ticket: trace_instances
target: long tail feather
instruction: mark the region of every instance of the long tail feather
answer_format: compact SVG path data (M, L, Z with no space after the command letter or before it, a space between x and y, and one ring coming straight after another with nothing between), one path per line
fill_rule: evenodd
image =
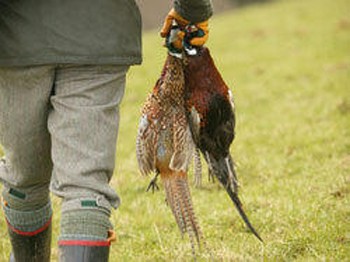
M231 199L244 222L249 229L259 240L263 242L262 238L260 236L252 225L248 217L243 209L242 204L238 196L238 187L237 176L234 167L233 161L230 155L226 156L228 157L218 159L217 161L214 157L209 157L212 167L212 171L226 190Z
M198 148L197 147L194 151L194 156L193 154L194 160L194 183L197 188L201 187L202 183L202 165L200 156L200 152Z
M194 212L189 188L186 174L180 172L178 173L174 173L168 176L163 176L161 175L166 193L166 198L174 216L178 226L183 236L186 232L189 236L194 257L196 256L196 243L199 249L203 239L203 235Z
M226 190L234 204L244 222L251 232L262 242L263 242L263 240L260 236L256 230L252 225L244 210L243 209L242 204L237 194L230 189L231 188L226 188Z

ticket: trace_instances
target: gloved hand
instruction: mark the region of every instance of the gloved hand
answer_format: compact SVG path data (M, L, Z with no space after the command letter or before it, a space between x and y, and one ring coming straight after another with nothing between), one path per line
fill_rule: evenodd
M172 8L165 19L163 26L160 32L161 37L166 38L169 34L173 27L173 21L175 21L179 27L176 33L176 37L172 36L171 42L174 47L178 49L182 49L183 39L186 37L190 44L194 46L200 46L204 45L208 38L208 32L209 34L208 25L208 21L209 20L197 23L192 23L182 17Z

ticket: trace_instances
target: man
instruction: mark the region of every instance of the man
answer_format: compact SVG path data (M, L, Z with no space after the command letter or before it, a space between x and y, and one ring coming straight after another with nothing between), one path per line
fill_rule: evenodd
M49 189L62 199L59 245L59 257L62 262L108 261L110 243L114 236L109 218L111 209L119 206L119 197L108 184L113 173L118 129L119 107L124 93L125 79L129 66L141 63L141 21L139 12L134 0L0 0L0 142L3 146L5 155L0 164L0 179L3 184L2 204L12 246L11 262L50 261L51 223L52 211L49 196ZM202 45L207 38L207 24L199 23L207 20L212 14L211 0L174 0L174 9L169 14L161 33L164 38L168 33L173 19L180 24L196 23L206 33L193 40L192 44Z

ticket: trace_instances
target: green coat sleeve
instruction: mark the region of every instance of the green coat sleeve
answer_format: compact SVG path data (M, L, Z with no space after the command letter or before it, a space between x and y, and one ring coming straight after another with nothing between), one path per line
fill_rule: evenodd
M177 13L178 13L185 19L195 23L200 22L207 20L212 16L213 12L213 8L211 0L175 0L174 3L174 7Z

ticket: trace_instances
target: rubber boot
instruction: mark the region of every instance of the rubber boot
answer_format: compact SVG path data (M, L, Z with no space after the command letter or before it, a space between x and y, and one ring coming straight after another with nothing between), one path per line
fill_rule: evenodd
M12 247L12 252L10 256L10 262L50 262L51 240L51 223L42 231L37 233L24 235L20 233L16 233L11 227L8 230Z
M109 245L102 246L86 245L81 245L79 244L75 245L71 244L73 245L60 245L59 250L59 262L108 262L109 252Z

